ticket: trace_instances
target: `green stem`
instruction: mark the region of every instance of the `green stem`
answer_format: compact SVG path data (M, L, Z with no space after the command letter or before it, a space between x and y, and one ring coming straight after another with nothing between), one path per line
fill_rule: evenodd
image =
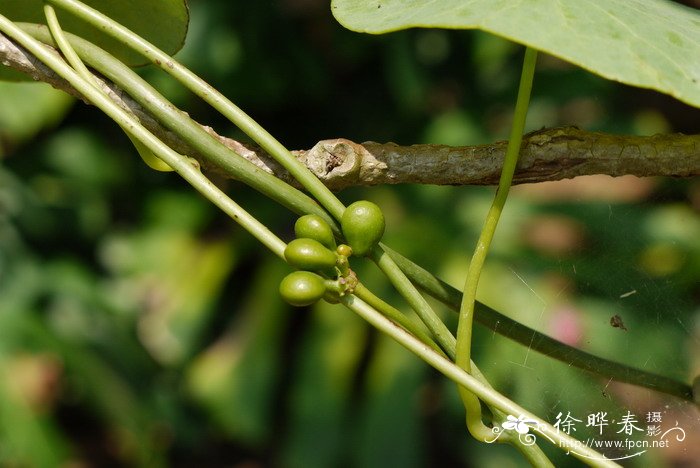
M336 222L311 198L254 165L214 138L188 116L170 103L151 86L124 64L101 49L84 40L69 34L65 34L73 48L85 62L118 85L147 110L165 127L176 133L194 149L214 165L298 214L313 213L322 217L332 225ZM43 42L53 45L51 36L44 26L19 23L22 29Z
M45 3L44 8L44 12L47 20L47 24L53 39L57 46L68 62L79 75L88 82L93 83L93 77L82 61L74 50L65 36L59 22L53 7Z
M17 42L69 83L89 101L100 109L130 134L174 169L197 190L237 222L274 253L282 258L286 244L256 219L244 210L213 184L185 157L176 153L141 125L135 118L115 104L89 81L79 75L57 55L0 14L0 31Z
M558 430L550 424L521 407L496 391L424 344L419 340L401 328L395 326L392 322L356 296L349 295L341 299L343 303L369 323L393 339L447 377L467 390L489 405L508 415L521 416L537 421L538 425L535 430L560 447L577 447L571 454L585 463L594 466L615 467L619 466L602 455L586 446L581 444L563 431ZM492 439L495 437L492 431Z
M514 119L501 176L494 201L489 211L468 269L459 316L456 345L456 356L455 363L467 371L471 372L471 352L472 330L476 295L480 275L501 214L507 198L517 163L523 134L536 63L537 53L536 49L526 48L520 84L515 108ZM474 394L460 387L460 395L465 406L467 426L471 434L483 434L480 403Z
M526 50L510 138L498 187L494 200L488 213L469 266L462 299L457 337L457 351L456 364L469 371L472 327L475 301L480 275L501 214L507 198L519 155L532 85L537 54L536 50L528 48Z
M54 42L67 61L79 75L89 83L94 85L97 90L104 93L96 82L95 77L87 68L73 48L64 33L57 17L54 9L51 5L45 4L44 9L48 27ZM126 134L132 142L144 161L151 167L158 170L172 170L172 168L166 165L149 150L127 132Z
M512 436L508 433L502 435L497 442L508 443L512 445L535 467L550 467L554 466L538 445L525 443L518 437ZM489 406L493 416L493 420L498 426L502 427L507 418L507 414L495 407ZM473 361L471 363L471 375L489 388L493 388Z
M438 346L430 335L422 328L422 324L416 323L398 310L377 296L361 283L359 283L354 290L353 294L394 322L402 327L412 334L422 342L428 345L434 350L439 353L443 353L442 349Z
M576 368L589 372L594 375L639 386L680 398L687 401L693 401L693 391L691 385L657 374L651 373L602 358L558 341L538 331L528 327L477 301L475 310L474 319L492 331L510 339L532 350ZM463 294L451 285L437 278L428 271L383 244L382 246L417 287L455 311L459 311Z
M249 136L274 158L320 202L332 216L339 220L345 207L325 185L304 165L297 160L286 148L253 119L219 92L174 59L147 41L98 11L76 0L47 0L48 2L60 7L100 29L141 54L153 63L175 78L218 111Z
M385 253L381 247L375 247L371 253L371 258L378 266L391 282L398 291L408 302L411 307L416 313L431 333L435 340L452 360L455 356L455 347L456 343L455 338L450 331L429 305L426 300L405 275L389 255Z
M429 346L440 355L445 356L445 353L419 325L413 322L393 307L375 295L361 284L358 284L353 294L394 322L401 326L422 342ZM499 438L498 442L509 443L515 447L530 461L533 466L543 467L550 466L549 460L537 445L525 445L516 437L510 437L506 435ZM472 375L483 384L492 388L486 378L472 361ZM491 408L495 421L501 424L506 420L506 415L495 408ZM493 431L483 424L484 430L480 435L489 440L493 437ZM448 355L455 355L454 343L451 349L446 350Z
M543 468L554 468L555 466L547 456L541 449L537 450L531 450L532 447L536 447L536 445L518 444L514 445L526 459L532 467Z

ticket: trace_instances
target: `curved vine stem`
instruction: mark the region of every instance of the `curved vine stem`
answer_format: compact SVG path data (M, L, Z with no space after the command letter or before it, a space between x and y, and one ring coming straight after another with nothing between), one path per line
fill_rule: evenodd
M266 227L232 200L201 173L198 167L192 164L188 158L175 152L142 126L136 119L113 102L90 82L82 77L54 52L25 32L0 14L0 30L28 50L68 82L86 98L116 122L132 136L140 141L173 168L197 190L236 221L276 255L282 257L286 244Z
M563 431L559 431L550 424L521 407L465 371L402 329L396 326L389 320L360 299L354 296L346 296L341 300L345 305L359 315L370 324L389 336L447 377L475 395L489 405L506 414L522 416L537 421L537 426L532 428L559 447L576 447L576 450L570 450L571 454L585 463L593 466L610 467L620 466L581 443ZM492 432L492 441L497 437Z
M380 247L376 247L371 254L371 258L377 265L403 297L406 299L411 307L430 331L435 340L451 359L455 359L456 340L454 336L434 311L421 294L409 280L390 256Z
M186 87L218 111L249 136L264 149L310 192L335 219L340 219L345 207L325 185L305 166L298 161L288 150L258 123L218 91L168 55L144 39L103 14L76 0L46 0L47 2L66 10L88 22L98 26L105 32L133 49L171 75Z
M360 283L353 294L371 307L409 332L421 342L427 345L436 353L447 358L455 355L455 343L453 338L452 344L444 351L433 341L432 337L428 335L420 328L397 310L376 296ZM552 465L548 458L537 445L531 445L523 444L521 440L505 434L499 438L498 442L511 444L522 453L524 457L530 461L533 466L542 467L548 467ZM486 378L472 361L471 366L472 374L477 380L494 391ZM506 420L507 415L495 407L490 407L496 421L501 424ZM486 440L492 440L494 435L493 430L482 424L481 431Z
M599 357L556 340L536 330L522 324L486 305L476 301L474 316L475 320L492 331L510 339L530 349L579 369L589 372L594 375L642 387L676 397L691 402L695 401L692 387L688 384L662 375L652 373ZM417 287L454 311L459 312L463 293L449 284L437 278L431 273L404 256L384 245L387 252Z
M59 22L53 7L45 3L44 7L44 11L48 27L53 38L57 46L68 62L79 75L89 83L93 84L93 76L89 71L72 47L68 40L65 36Z
M44 9L48 27L54 42L67 61L77 73L97 90L103 94L105 94L99 86L94 76L87 68L73 48L63 31L53 7L45 2ZM152 168L161 171L172 171L172 168L166 164L138 140L125 130L126 135L132 142L146 164Z
M471 372L471 344L475 302L480 275L501 214L505 205L515 170L522 140L532 86L537 55L537 50L527 47L525 54L512 127L500 180L494 200L488 213L469 266L460 309L456 345L456 354L455 363L467 371ZM460 386L460 395L467 411L466 418L468 429L476 437L481 439L484 435L480 403L474 394Z
M330 223L336 223L318 204L305 194L257 167L214 138L184 113L165 100L160 94L128 67L101 49L80 38L67 34L75 50L86 63L119 85L133 98L152 113L162 125L181 136L213 164L296 213L312 213L320 215ZM43 42L52 43L51 36L44 26L20 23L21 28Z
M434 350L439 353L444 353L439 345L434 341L432 337L421 328L422 324L415 323L407 316L377 296L361 283L358 283L353 292L353 294L364 301L372 307L411 333L424 343L428 345ZM453 348L452 354L455 352Z

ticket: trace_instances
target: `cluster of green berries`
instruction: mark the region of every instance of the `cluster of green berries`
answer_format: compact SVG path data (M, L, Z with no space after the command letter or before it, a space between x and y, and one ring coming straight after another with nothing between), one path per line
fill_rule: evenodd
M286 261L298 270L286 276L281 282L279 289L284 300L293 306L305 306L313 304L321 299L334 303L338 303L343 295L352 293L357 283L357 277L349 266L348 258L352 255L364 256L381 240L385 226L384 216L378 206L368 201L358 201L349 206L342 215L341 228L347 244L337 245L331 227L318 215L305 215L299 218L295 224L295 232L296 238L287 245L284 254Z

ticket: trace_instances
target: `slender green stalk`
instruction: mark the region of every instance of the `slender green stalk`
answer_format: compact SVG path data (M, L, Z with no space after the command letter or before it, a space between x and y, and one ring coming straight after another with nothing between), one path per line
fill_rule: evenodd
M347 296L341 299L345 305L375 327L393 339L447 377L472 393L489 405L508 415L520 416L537 421L537 428L532 428L559 447L577 447L570 452L573 456L592 466L611 467L619 466L602 455L586 446L581 444L574 438L562 431L558 431L555 427L521 407L474 377L452 362L439 354L400 327L396 327L393 323L362 300L354 296ZM492 440L496 436L492 432Z
M68 82L88 100L103 111L123 128L174 169L198 191L232 218L278 256L282 257L286 244L256 219L244 210L213 184L185 157L176 153L146 129L133 117L114 103L91 83L80 76L55 53L26 33L5 17L0 14L0 31L21 45Z
M409 304L433 335L436 341L452 360L455 356L454 352L456 342L455 338L446 326L435 313L422 295L417 290L392 259L380 248L374 248L371 254L372 259L400 293L409 303Z
M89 71L71 45L64 33L57 17L54 9L51 5L45 4L44 9L48 27L54 42L67 61L80 76L95 87L100 92L104 93L96 81L94 75ZM126 134L132 142L144 161L151 167L158 170L171 170L173 169L166 165L149 150L127 132Z
M419 340L433 348L436 352L443 353L442 349L436 344L431 336L422 328L422 324L416 323L398 310L377 296L361 283L358 283L353 294L358 297L391 320L401 326L419 339Z
M501 214L507 198L518 159L531 91L537 54L536 49L526 48L522 72L510 138L500 179L495 198L488 213L468 269L461 306L457 337L457 351L456 364L469 371L470 362L472 327L476 293L481 272Z
M94 78L82 61L74 50L65 36L59 22L53 7L45 3L44 10L50 32L56 44L66 60L81 77L92 84Z
M311 198L254 165L214 138L188 116L170 103L151 86L124 64L101 49L82 39L65 33L73 48L85 62L121 87L135 100L150 112L162 125L176 133L209 161L229 174L297 213L313 213L323 217L330 223L335 224L334 220ZM44 26L20 23L21 28L43 42L53 45L52 37Z
M553 466L550 460L537 444L528 444L518 437L509 433L505 433L499 438L497 442L504 443L508 443L512 445L530 462L532 466L540 468ZM474 362L472 361L470 374L480 382L489 388L493 388ZM495 407L489 406L493 416L493 420L498 426L502 427L507 418L507 414ZM493 434L493 429L490 430Z
M530 464L532 467L541 468L554 468L555 466L547 456L542 450L531 450L532 447L536 447L536 445L529 445L522 443L524 444L516 444L514 445L520 452Z
M537 55L537 51L526 47L524 62L516 105L513 125L501 175L495 198L487 216L468 270L459 316L456 345L456 354L455 363L467 372L471 372L471 345L474 310L479 277L502 211L505 204L517 162L528 108ZM484 434L480 402L475 395L462 387L458 389L466 411L466 424L470 433L475 437L483 440Z
M353 294L386 317L401 326L422 342L439 354L446 357L445 352L433 341L432 337L427 334L416 324L411 321L397 310L379 298L360 283ZM534 466L543 467L551 466L549 460L537 445L525 445L519 439L506 434L499 438L498 442L511 444L519 450ZM474 363L472 363L472 375L479 381L488 387L492 388L489 382ZM506 420L506 416L496 408L491 408L495 421L501 424ZM493 431L483 424L483 435L488 440L493 439ZM447 355L455 355L454 342L451 348L447 350Z
M103 14L76 0L46 0L51 3L94 25L139 53L177 79L186 87L213 107L249 136L264 149L313 195L336 219L340 219L345 207L335 196L306 166L301 163L278 141L254 120L214 88L152 44Z
M689 401L693 401L693 393L690 385L670 378L631 367L593 355L582 350L560 342L538 331L528 327L493 309L477 301L475 309L474 319L492 331L521 344L532 350L598 376L643 387ZM418 288L444 304L454 311L458 312L462 301L462 292L445 282L437 278L431 273L385 245L381 245Z

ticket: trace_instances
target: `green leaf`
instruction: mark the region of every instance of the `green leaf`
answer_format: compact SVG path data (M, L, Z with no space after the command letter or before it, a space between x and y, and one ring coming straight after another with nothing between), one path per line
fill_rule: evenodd
M189 13L186 0L81 0L86 4L98 10L148 40L167 53L172 55L183 46L189 20ZM68 11L57 7L56 13L64 30L80 36L103 48L130 66L142 65L146 62L141 55L133 51L94 27L71 15ZM44 0L1 0L0 5L0 13L13 21L46 24L43 8Z
M653 89L670 95L693 106L700 107L700 14L695 10L664 0L530 0L526 2L517 2L510 0L440 0L333 0L331 8L335 17L343 26L354 31L379 34L414 27L462 29L480 29L537 49L571 62L606 78L639 87Z

